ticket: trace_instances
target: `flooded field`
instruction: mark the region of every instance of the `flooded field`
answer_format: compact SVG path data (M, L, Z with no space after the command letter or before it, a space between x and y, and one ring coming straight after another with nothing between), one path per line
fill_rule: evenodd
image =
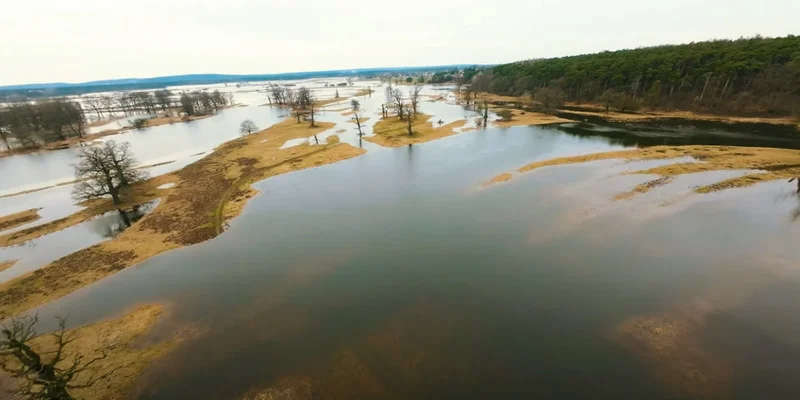
M331 398L529 397L682 399L704 394L742 399L755 392L781 397L800 392L785 366L799 363L800 314L795 310L800 254L795 245L800 233L790 217L799 205L788 184L777 182L701 196L689 194L692 187L723 176L690 175L628 202L613 202L612 195L653 178L619 174L659 163L606 161L544 169L484 190L479 184L501 172L538 159L624 148L612 139L594 135L573 135L568 128L519 127L471 132L422 145L396 149L377 149L349 161L272 178L256 185L260 192L225 234L209 242L161 255L40 308L40 316L69 314L75 323L89 322L142 302L165 301L179 310L167 325L188 323L205 325L208 331L153 366L142 379L140 399L238 398L253 390L280 391L302 397L307 390ZM663 331L674 341L662 345L650 336ZM683 380L671 377L680 370L694 371ZM658 205L669 198L678 200L668 207Z
M254 185L260 191L222 235L210 241L164 253L36 309L46 329L56 315L69 315L71 325L94 322L144 303L167 303L176 310L152 334L154 340L184 326L201 327L201 333L150 367L137 382L137 399L238 399L257 395L291 399L591 398L600 399L795 398L800 392L793 368L800 363L800 249L799 200L791 183L776 181L703 195L692 192L696 187L745 174L743 169L681 175L656 183L650 192L616 201L614 196L659 177L625 173L693 159L635 161L607 160L542 168L490 187L483 184L498 175L538 160L662 144L715 144L798 148L796 139L709 127L692 128L637 128L588 122L476 130L418 145L387 149L360 139L347 112L349 99L323 107L318 119L336 124L317 136L324 143L331 136L368 150L366 154L342 162L269 178ZM150 172L155 175L188 165L218 144L237 136L238 123L249 117L262 129L285 118L285 110L260 106L259 92L249 92L249 107L233 108L207 119L131 132L109 138L128 141L144 165L174 160ZM79 249L110 238L121 226L111 213L19 246L0 249L0 257L21 260L0 274L3 281ZM0 160L0 167L28 168L32 174L0 187L7 192L70 178L71 149ZM68 201L70 186L59 187L0 199L0 215L41 206L41 219L15 230L61 218L81 208ZM421 107L434 123L467 120L466 128L475 127L476 113L455 105L447 93L427 86ZM360 97L368 135L379 118L384 89L376 85L374 95ZM287 147L316 141L311 137L283 143ZM321 87L319 97L331 96L332 89Z

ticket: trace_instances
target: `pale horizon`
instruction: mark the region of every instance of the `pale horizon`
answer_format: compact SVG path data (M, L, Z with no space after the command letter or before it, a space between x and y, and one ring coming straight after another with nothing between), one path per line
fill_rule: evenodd
M265 3L242 0L230 0L221 9L219 1L140 1L136 7L120 7L104 2L81 0L69 2L43 1L13 2L0 17L0 34L7 39L0 51L0 86L57 82L75 83L100 80L195 74L269 74L295 72L466 64L497 64L535 58L547 58L614 50L754 36L776 37L797 34L795 16L800 14L800 1L768 0L756 4L744 0L699 2L682 0L649 4L628 0L611 0L601 4L587 1L538 1L508 0L500 7L485 2L470 0L455 4L417 0L407 0L399 6L347 0L336 2L313 0L302 2L278 0Z

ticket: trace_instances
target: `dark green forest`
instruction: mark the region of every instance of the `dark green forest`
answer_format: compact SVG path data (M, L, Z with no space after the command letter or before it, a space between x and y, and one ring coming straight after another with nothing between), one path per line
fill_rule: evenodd
M496 66L475 76L472 81L474 89L498 94L518 96L534 95L543 88L562 91L567 101L599 103L626 111L637 109L641 106L656 109L674 109L749 115L800 115L800 35L778 38L765 38L759 37L734 40L723 40L615 51L548 59L531 60Z

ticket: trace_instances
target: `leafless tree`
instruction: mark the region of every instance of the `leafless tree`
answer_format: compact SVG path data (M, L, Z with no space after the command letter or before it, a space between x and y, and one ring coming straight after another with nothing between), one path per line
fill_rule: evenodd
M405 108L404 98L402 90L398 88L394 88L392 91L392 100L394 108L396 109L399 117L402 120L404 116L404 106Z
M84 99L84 103L88 105L96 114L98 120L103 119L103 100L98 97L89 97Z
M418 112L418 106L421 90L422 92L423 87L419 85L414 85L409 92L409 97L410 103L415 116Z
M172 92L166 89L162 90L154 91L155 100L157 104L161 107L162 111L166 111L172 105L171 100Z
M77 182L73 190L73 198L77 201L83 201L110 196L114 205L120 213L126 224L130 224L125 213L120 207L125 193L124 188L147 178L147 174L136 167L138 163L131 151L128 143L119 144L113 141L107 141L101 146L82 147L78 155L78 162L74 165Z
M488 123L488 116L489 108L488 101L484 100L481 105L482 115L482 122L483 128L486 128ZM511 111L509 110L505 110L509 112ZM510 117L507 119L510 120ZM505 117L504 120L506 120Z
M259 130L257 126L252 120L248 119L242 122L240 126L240 133L243 135L249 135Z
M412 115L412 109L409 105L408 107L405 107L407 116L406 117L408 134L409 136L413 136L412 124L413 118L414 120L414 115ZM402 115L401 118L402 120Z
M90 387L109 378L125 365L108 369L102 373L96 370L97 363L107 358L113 344L107 344L93 354L75 354L70 357L66 348L80 337L66 330L66 320L59 317L59 328L49 335L54 346L53 350L41 351L36 349L31 342L43 336L36 333L35 326L38 321L38 316L13 317L1 330L0 345L0 367L17 380L18 386L14 391L15 397L34 400L73 400L70 390Z
M359 115L360 111L360 102L355 99L351 99L351 106L353 113L353 119L357 126L358 132L359 137L363 136L361 116Z

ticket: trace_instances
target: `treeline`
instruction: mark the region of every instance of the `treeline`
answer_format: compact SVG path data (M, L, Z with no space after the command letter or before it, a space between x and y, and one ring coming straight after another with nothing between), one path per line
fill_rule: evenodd
M183 92L180 97L180 108L185 115L192 116L209 114L217 111L229 104L233 104L233 99L231 93L227 96L216 90L210 93L205 91Z
M79 103L63 99L53 99L43 102L14 104L0 109L0 139L7 150L16 147L13 143L27 148L40 146L44 142L50 142L62 140L72 137L83 137L85 133L86 121L83 111Z
M150 92L122 92L91 97L73 98L57 98L34 102L13 103L0 107L0 141L5 149L22 148L36 148L48 143L85 136L87 124L87 113L95 115L97 120L113 117L121 113L127 116L144 113L154 115L159 111L178 113L188 116L206 115L217 111L232 102L232 96L221 93L217 90L212 92L203 91L185 92L177 96L167 89ZM133 124L146 120L140 117Z
M472 79L479 71L478 67L469 67L461 70L455 69L444 71L440 71L433 74L429 80L429 83L433 84L440 83L448 83L452 82L459 83L470 82Z
M603 103L608 107L630 110L643 106L664 109L680 109L722 113L751 114L796 115L800 114L800 36L790 36L781 38L754 38L734 40L719 40L679 45L672 45L539 60L532 60L500 65L481 72L471 80L475 90L513 96L534 95L544 87L561 92L567 101Z

